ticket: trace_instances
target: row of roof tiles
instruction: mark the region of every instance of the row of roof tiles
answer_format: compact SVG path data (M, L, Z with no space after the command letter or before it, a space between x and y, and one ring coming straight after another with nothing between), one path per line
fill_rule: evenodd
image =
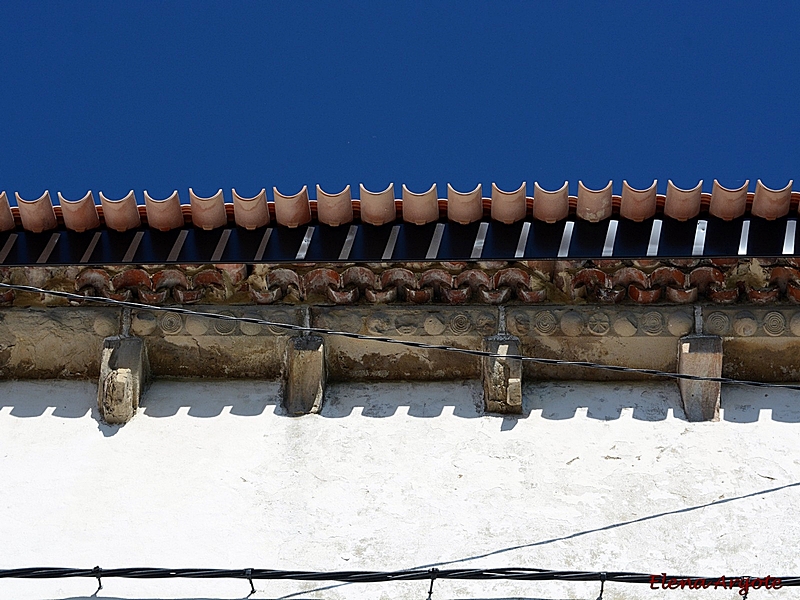
M400 219L420 226L445 217L457 223L466 224L488 217L510 225L527 217L551 223L566 219L571 213L592 223L608 219L613 215L639 222L659 214L682 221L697 217L702 210L723 220L731 220L747 214L770 220L785 216L800 206L800 191L792 192L792 180L782 190L769 189L758 180L754 193L747 193L749 181L737 189L724 188L715 179L712 193L702 193L702 180L692 189L680 189L669 180L666 195L656 194L656 180L648 189L634 189L624 180L620 197L612 194L612 182L600 190L589 189L579 181L577 196L569 196L567 183L557 191L545 190L535 182L533 197L526 196L526 183L513 191L505 191L492 184L491 197L485 198L480 184L471 192L460 192L448 185L446 200L440 199L435 183L427 192L415 193L402 186L402 200L395 199L394 183L381 192L373 192L360 185L360 200L352 200L349 185L339 193L331 194L316 186L317 201L310 201L306 185L298 194L284 195L274 188L274 202L268 202L265 189L253 197L244 197L232 190L233 204L225 203L222 190L210 197L200 197L189 188L189 205L182 205L177 191L165 199L156 199L144 192L145 205L139 205L133 191L121 199L110 199L99 191L99 206L90 190L81 200L68 200L58 193L60 206L54 206L49 190L36 200L25 200L16 192L17 207L10 207L6 192L0 192L0 231L10 230L21 224L24 229L36 233L56 228L60 220L69 229L80 232L96 228L103 223L112 230L123 231L140 227L144 220L152 228L164 231L182 227L188 222L207 230L225 226L232 220L237 225L250 230L265 226L274 221L283 226L296 227L308 223L315 217L323 224L338 226L359 218L364 224L381 225Z
M376 268L323 265L312 269L256 268L242 264L205 266L200 269L183 266L116 268L111 267L39 272L35 269L0 269L0 280L42 285L42 277L50 277L43 285L57 288L74 279L74 290L84 294L160 305L173 302L185 304L207 301L240 304L248 297L255 304L313 302L321 297L335 304L352 304L362 300L371 304L400 302L462 304L472 302L495 304L518 301L525 304L550 302L567 303L588 301L617 304L628 299L635 304L649 304L660 301L683 304L705 299L717 304L747 303L764 304L785 300L800 303L800 263L797 259L752 261L745 258L701 261L638 261L638 266L627 265L621 261L602 261L591 263L580 261L534 261L485 263L477 269L466 263L419 263L405 267ZM0 304L13 302L15 295L13 291L0 294ZM749 277L741 277L744 268Z

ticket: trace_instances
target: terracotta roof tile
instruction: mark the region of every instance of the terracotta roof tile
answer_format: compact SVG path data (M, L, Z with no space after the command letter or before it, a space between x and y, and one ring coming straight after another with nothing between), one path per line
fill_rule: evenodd
M210 230L227 225L227 218L225 210L223 192L220 188L217 193L208 198L199 197L194 192L192 188L189 188L192 221L194 225L205 230Z
M332 226L337 226L349 223L353 220L353 207L351 197L350 185L347 185L342 191L337 194L329 194L323 191L321 187L317 184L316 188L317 196L317 217L320 222Z
M7 231L13 229L15 226L14 216L11 210L6 192L0 192L0 231Z
M549 261L549 266L534 261L510 263L475 264L435 263L412 268L353 265L323 265L289 269L274 265L235 265L192 267L181 266L58 268L40 267L0 269L0 279L55 289L156 304L207 302L272 304L322 301L337 304L403 302L413 303L558 304L580 302L651 304L656 302L689 303L703 299L715 304L788 302L795 303L800 300L800 259L742 260L720 266L718 261L705 261L685 267L686 261L661 261L644 270L624 261L602 268L590 261ZM4 299L7 304L19 301L20 305L52 302L53 298L36 298L30 294L12 294Z
M525 218L527 210L525 190L526 190L526 184L524 181L517 190L511 191L503 191L492 182L491 213L491 218L506 224L510 224L521 220Z
M291 228L295 228L310 222L312 217L309 202L307 186L304 186L296 195L284 195L280 193L276 187L273 187L276 220L280 224Z
M58 191L59 203L61 207L62 216L66 227L77 232L83 232L100 226L100 223L94 198L92 192L88 191L80 200L72 201L67 199Z
M649 188L642 190L633 189L626 181L623 181L623 185L620 208L620 216L634 221L639 222L654 216L656 213L656 186L657 182L655 179Z
M593 190L586 187L581 180L579 181L576 214L580 218L592 222L598 222L609 218L612 214L613 208L612 185L612 180L605 187L599 190Z
M545 190L539 186L538 182L534 182L533 215L534 218L549 223L554 223L563 219L569 215L569 205L568 182L565 181L564 185L560 189L553 191Z
M715 178L708 212L712 215L725 220L730 220L742 216L746 210L749 180L745 181L741 187L736 189L730 189L723 187Z
M144 193L146 212L149 226L160 231L169 231L169 230L182 227L184 223L183 215L181 210L179 194L176 189L168 198L160 200L152 198L145 189Z
M37 200L25 200L17 193L15 194L19 209L19 214L24 228L35 233L57 228L57 221L49 191L45 191Z
M266 190L262 189L256 196L249 198L241 196L237 193L235 189L232 189L232 194L235 224L248 230L253 230L268 225L270 221L270 214L268 208L266 194Z
M141 225L141 218L134 191L132 190L123 198L118 200L108 199L101 190L99 194L105 225L111 229L121 232L137 228Z
M373 192L366 189L363 184L360 184L360 217L363 222L378 226L394 221L396 218L396 208L394 188L394 184L390 183L384 191Z
M48 191L35 201L16 196L18 206L9 207L7 193L0 193L0 246L0 264L181 263L215 263L225 261L282 262L350 261L366 263L373 261L396 262L526 258L647 259L667 256L697 260L693 257L793 256L800 251L796 214L800 203L800 192L791 192L792 181L781 190L771 190L758 181L755 192L747 193L747 183L737 189L726 189L715 179L712 193L702 193L702 182L688 191L668 182L666 195L656 194L656 181L646 190L635 190L624 180L621 196L612 195L612 182L600 190L591 190L579 181L577 197L569 196L567 184L552 192L535 183L533 197L526 196L525 182L515 191L505 191L492 184L491 198L484 198L481 185L468 192L460 192L448 184L447 199L439 198L437 186L417 194L402 186L402 199L396 199L394 185L375 193L360 186L361 200L351 198L349 185L337 193L329 193L317 186L317 200L310 200L306 185L295 195L285 195L274 188L275 202L268 202L265 189L251 199L232 191L233 204L225 204L222 190L205 199L189 188L189 203L181 205L178 190L165 199L155 199L145 190L143 206L137 204L133 190L121 200L109 199L100 191L98 205L91 190L80 200L70 200L59 193L57 206ZM142 228L134 236L114 237L102 228L89 236L62 236L64 229L82 233L103 227L119 232ZM253 231L275 223L286 228L303 228L293 233L280 227L257 232ZM358 223L382 226L399 220L403 222L373 230ZM145 228L172 233L154 238ZM190 226L217 233L210 237ZM312 227L314 219L330 227ZM37 238L37 234L58 229L55 233ZM446 219L464 227L447 226ZM437 222L436 227L416 227Z
M418 193L411 192L404 183L402 186L402 205L403 221L418 225L422 225L436 221L439 217L438 197L436 184L433 184L426 192Z
M447 191L447 213L448 219L464 225L480 220L483 216L482 187L479 183L475 189L470 192L457 192L448 182Z
M701 205L702 179L694 188L687 190L676 187L671 180L668 180L668 184L664 207L664 215L675 219L679 221L685 221L695 217L699 214Z
M100 192L98 205L91 191L79 200L69 200L58 194L60 205L53 206L49 190L36 200L26 200L17 193L17 207L7 208L8 196L0 191L0 232L13 228L7 212L27 231L38 232L56 228L60 222L73 231L85 231L103 224L117 232L137 228L144 222L151 227L165 232L191 223L203 229L216 229L233 223L250 230L265 226L275 219L279 225L298 227L315 219L335 227L356 220L374 225L390 223L401 216L407 223L424 224L446 218L465 225L485 218L510 224L529 218L550 223L563 220L572 213L580 220L599 223L617 213L621 218L640 222L659 214L681 221L706 213L727 221L748 214L769 220L785 216L800 206L800 192L792 192L791 180L783 189L773 190L758 181L755 193L747 193L748 182L738 189L727 189L715 180L712 194L701 193L702 182L690 190L679 189L669 180L666 195L656 194L656 181L648 188L639 191L623 180L621 196L612 195L611 182L601 190L592 190L579 181L577 197L568 195L567 183L558 190L546 190L535 182L533 198L527 197L525 182L517 190L505 191L492 184L491 198L483 198L481 185L468 192L459 192L448 184L447 199L439 199L436 184L425 192L415 193L402 185L402 200L395 197L394 183L380 192L373 192L360 185L360 200L352 200L349 185L339 193L330 193L317 186L317 200L309 200L307 185L294 195L286 195L274 188L275 202L267 202L265 189L251 199L232 191L233 204L226 204L221 190L209 198L202 198L189 189L189 204L182 205L177 189L166 199L156 199L144 191L144 205L138 205L133 191L121 199L111 199Z
M790 208L792 181L789 181L786 187L780 190L775 190L768 188L759 180L758 180L751 210L752 215L771 220L784 216L789 212Z

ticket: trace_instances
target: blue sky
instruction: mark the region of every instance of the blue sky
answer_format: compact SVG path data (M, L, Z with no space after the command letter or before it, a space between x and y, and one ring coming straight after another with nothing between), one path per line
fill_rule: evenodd
M523 180L556 189L566 179L575 194L578 179L598 188L612 178L617 193L623 178L641 187L657 178L662 192L668 178L687 188L702 178L708 191L714 178L731 187L758 178L775 188L798 176L800 128L798 92L800 3L738 2L327 2L19 2L7 0L0 4L0 188L35 198L46 188L78 199L88 188L121 198L130 188L164 197L177 188L186 202L188 186L208 196L222 186L229 201L231 186L246 195L275 185L286 194L317 183L333 192L360 182L377 191L392 181L422 192L434 182L467 190L479 182L514 189Z

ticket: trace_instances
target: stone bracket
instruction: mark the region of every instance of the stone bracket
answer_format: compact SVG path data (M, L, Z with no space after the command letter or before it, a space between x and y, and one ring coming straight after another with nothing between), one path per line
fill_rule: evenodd
M322 407L324 391L326 384L325 348L323 337L312 335L305 335L288 338L286 350L283 397L284 409L291 415L297 416L312 413L319 413Z
M522 361L518 359L494 358L482 357L482 374L484 393L485 408L487 412L507 414L520 414L522 410ZM520 355L520 340L517 336L505 335L496 335L483 338L483 350L493 354L512 355Z
M110 424L123 424L128 422L134 415L139 406L140 400L149 382L149 363L145 344L141 338L134 337L113 336L104 339L101 360L98 387L98 406L102 420Z
M722 337L710 335L691 335L681 338L679 346L678 371L681 374L686 374L710 377L721 377L722 371ZM689 421L715 421L719 420L720 396L721 386L719 382L695 381L679 378L678 383L686 416Z

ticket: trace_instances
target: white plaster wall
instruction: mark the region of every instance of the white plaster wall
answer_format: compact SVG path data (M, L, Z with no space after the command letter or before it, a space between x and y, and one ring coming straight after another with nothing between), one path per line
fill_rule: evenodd
M798 502L800 495L800 392L737 388L723 390L723 419L717 423L686 423L674 384L528 384L525 418L482 416L479 382L347 384L331 386L324 414L291 419L279 413L275 382L156 382L148 392L144 409L127 425L118 429L98 424L94 407L95 385L79 382L0 382L0 568L35 566L115 567L120 566L259 568L328 570L519 566L560 569L771 575L800 574ZM245 598L250 588L244 580L105 580L99 598ZM260 581L254 598L376 599L425 599L427 583L350 585ZM464 598L597 598L597 583L436 582L433 600ZM97 587L92 579L36 581L0 580L0 598L89 598ZM736 591L651 591L645 586L613 583L606 586L605 599L662 598L738 598ZM751 597L795 598L798 592L790 589L751 592Z

